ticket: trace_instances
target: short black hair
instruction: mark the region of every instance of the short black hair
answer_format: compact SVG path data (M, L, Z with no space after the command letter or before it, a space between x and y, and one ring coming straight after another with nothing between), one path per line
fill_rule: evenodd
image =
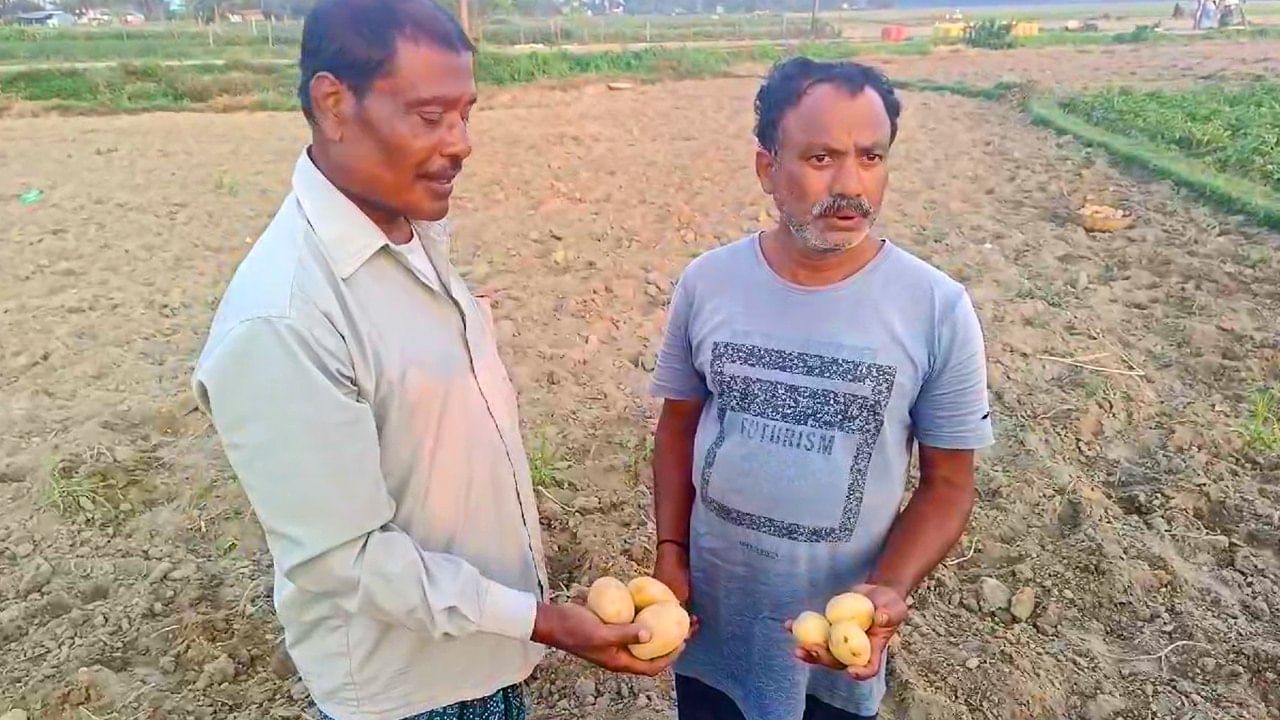
M869 87L879 95L889 116L891 127L890 143L896 139L901 103L887 77L872 67L851 61L831 62L816 61L806 57L799 56L776 63L757 93L755 100L756 127L755 134L760 147L774 155L778 150L780 124L785 113L796 105L813 86L824 83L835 83L852 94L859 94Z
M310 98L310 82L316 74L327 71L348 87L359 97L363 97L374 81L385 73L395 56L397 40L404 39L459 53L472 53L476 48L453 15L432 0L320 0L308 13L304 22L300 58L301 75L298 93L302 109L308 120L315 121Z

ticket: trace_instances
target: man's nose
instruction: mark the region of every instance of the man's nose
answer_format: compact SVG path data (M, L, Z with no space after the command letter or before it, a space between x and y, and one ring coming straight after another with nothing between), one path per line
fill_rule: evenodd
M441 149L441 154L447 157L463 160L471 154L472 149L467 122L458 116L451 124Z
M832 177L830 192L832 196L860 197L864 195L862 177L856 162L851 158L841 163Z

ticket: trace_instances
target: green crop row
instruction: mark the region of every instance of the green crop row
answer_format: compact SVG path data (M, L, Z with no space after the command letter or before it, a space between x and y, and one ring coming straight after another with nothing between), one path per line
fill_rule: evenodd
M1119 87L1067 98L1061 105L1064 111L1093 125L1119 134L1142 137L1158 146L1177 151L1218 171L1241 176L1280 192L1280 82L1263 81L1241 86L1209 85L1186 91L1142 90Z

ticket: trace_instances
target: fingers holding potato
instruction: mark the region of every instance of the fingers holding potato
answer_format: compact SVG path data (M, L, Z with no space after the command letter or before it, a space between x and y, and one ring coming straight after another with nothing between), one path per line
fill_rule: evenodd
M628 649L636 657L643 660L648 660L667 655L677 649L689 635L690 627L690 617L683 607L675 602L659 602L645 607L635 618L635 623L646 627L650 632L650 640L645 643L630 645Z
M849 592L832 597L827 603L824 614L806 610L786 625L798 644L797 657L807 662L835 669L865 668L871 661L872 644L866 630L874 624L876 608L869 597L857 592Z
M693 623L689 614L666 585L652 577L644 576L635 578L625 585L618 579L606 576L595 580L588 594L587 605L605 624L620 624L635 623L649 630L649 640L628 645L628 650L633 657L645 661L660 659L678 652L690 635Z

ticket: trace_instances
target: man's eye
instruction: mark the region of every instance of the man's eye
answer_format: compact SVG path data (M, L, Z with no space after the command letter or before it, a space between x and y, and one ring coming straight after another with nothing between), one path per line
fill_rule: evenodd
M425 124L431 126L438 125L442 119L442 115L438 113L420 113L419 116Z
M884 156L876 153L868 153L864 155L864 159L868 162L875 163L883 162Z
M821 165L822 164L826 164L831 161L831 156L827 154L823 153L819 153L811 156L811 161Z

